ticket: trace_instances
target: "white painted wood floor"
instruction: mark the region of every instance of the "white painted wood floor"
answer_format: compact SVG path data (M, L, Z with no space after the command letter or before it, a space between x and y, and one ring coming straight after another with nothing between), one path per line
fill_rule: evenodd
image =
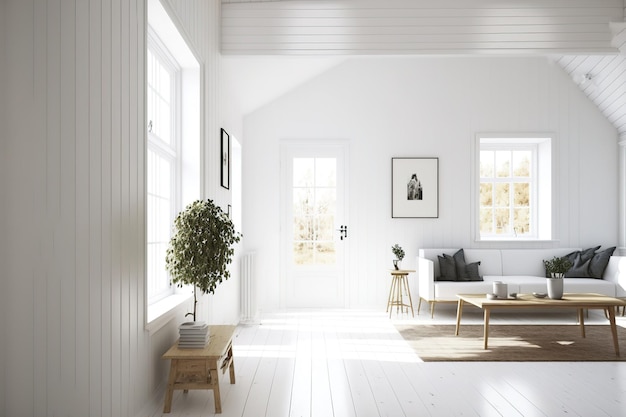
M434 320L424 311L414 319L406 315L393 315L391 320L383 311L308 311L288 312L265 317L256 325L239 325L234 342L236 384L229 385L227 374L220 379L222 398L222 417L291 417L466 416L626 416L626 362L530 363L526 362L424 363L415 355L395 330L393 323L455 323L455 307L438 305ZM140 416L167 416L176 417L215 416L212 391L191 391L186 394L175 391L171 414L162 414L163 396L159 395ZM551 312L544 315L536 313L492 313L491 323L574 323L574 313ZM483 323L480 311L466 309L463 323ZM592 311L586 323L606 323L604 316ZM626 328L626 318L618 317L618 324ZM621 346L622 353L626 355L626 346Z

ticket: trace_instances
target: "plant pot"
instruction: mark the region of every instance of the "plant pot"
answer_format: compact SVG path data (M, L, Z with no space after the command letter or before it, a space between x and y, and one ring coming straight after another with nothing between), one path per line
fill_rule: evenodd
M396 259L397 260L393 260L393 263L395 270L399 270L401 266L401 261Z
M563 284L564 280L561 278L547 278L547 289L548 295L550 299L561 299L563 295Z

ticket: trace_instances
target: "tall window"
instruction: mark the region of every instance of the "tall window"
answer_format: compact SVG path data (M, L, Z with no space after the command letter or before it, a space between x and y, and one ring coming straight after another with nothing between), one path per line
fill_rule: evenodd
M549 239L551 235L551 155L549 138L529 138L525 137L503 138L488 138L480 137L479 142L478 173L478 231L480 240L520 239Z
M177 78L179 71L174 61L160 44L154 34L149 34L148 41L147 68L147 104L148 126L147 175L147 218L148 302L152 303L172 293L168 275L165 269L165 253L170 238L172 221L178 208L179 168L178 106L178 82Z
M166 250L171 236L173 222L176 216L185 206L201 197L200 155L201 151L201 114L202 110L201 95L202 88L200 64L192 50L180 33L178 28L159 0L147 0L147 13L148 21L146 67L146 115L147 137L146 164L146 215L147 219L146 254L147 259L146 284L146 297L147 307L146 324L153 330L167 321L159 318L165 317L188 298L191 293L188 289L170 285L170 278L165 268Z

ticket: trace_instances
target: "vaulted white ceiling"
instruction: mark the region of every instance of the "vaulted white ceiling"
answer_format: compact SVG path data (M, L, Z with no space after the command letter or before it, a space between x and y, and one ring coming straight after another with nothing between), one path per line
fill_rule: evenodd
M267 75L263 82L266 99L296 85L299 79L308 79L317 71L325 70L347 56L370 55L508 55L545 55L556 61L572 78L620 132L620 136L626 138L626 59L625 0L310 0L253 1L247 0L222 0L222 52L230 71L247 71L245 78L252 82L263 74L273 73L273 81L268 83ZM254 100L248 99L248 111L265 100L258 97Z

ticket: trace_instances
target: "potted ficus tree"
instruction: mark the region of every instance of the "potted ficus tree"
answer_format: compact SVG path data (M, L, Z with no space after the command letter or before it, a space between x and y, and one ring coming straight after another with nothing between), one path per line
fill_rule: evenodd
M226 213L211 200L198 200L188 205L175 219L174 226L175 231L170 241L166 254L166 268L171 276L172 283L179 286L188 285L193 285L194 293L194 302L193 313L187 313L186 316L191 315L196 321L197 290L204 294L213 293L217 285L231 276L227 266L232 262L232 257L234 253L233 245L241 240L241 234L236 231L232 222Z
M563 279L566 272L570 269L572 265L569 259L565 257L555 257L551 258L553 259L543 261L546 270L548 295L550 299L561 299L563 295Z

